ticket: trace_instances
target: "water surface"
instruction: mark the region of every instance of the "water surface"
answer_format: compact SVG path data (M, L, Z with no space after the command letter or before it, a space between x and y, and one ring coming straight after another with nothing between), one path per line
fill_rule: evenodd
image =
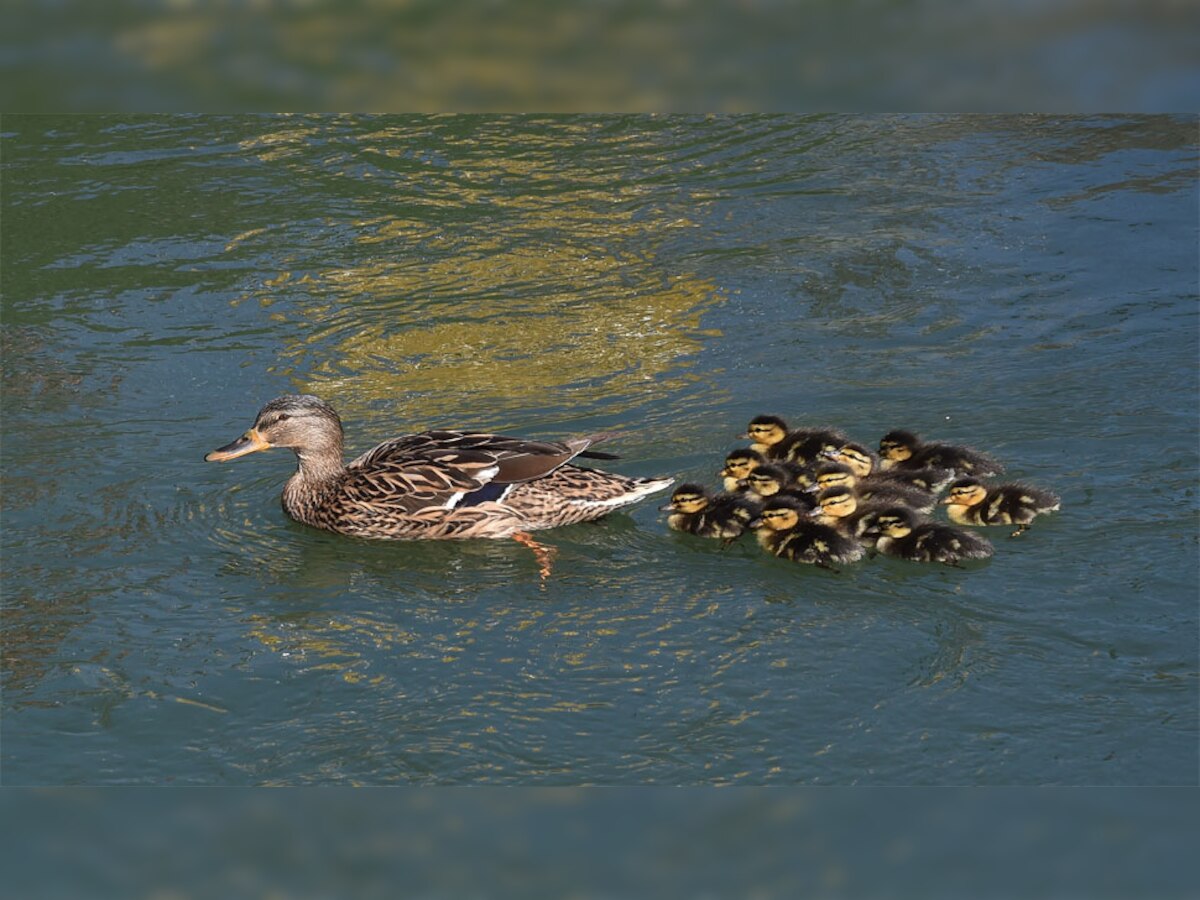
M1197 121L1191 117L552 117L5 117L3 127L3 778L7 784L647 784L1195 784L1197 769ZM1061 492L1064 509L1015 541L993 532L996 557L963 570L873 560L834 575L668 532L653 501L605 521L540 534L557 552L553 577L542 583L532 553L513 542L373 543L320 533L287 520L277 498L294 460L284 450L214 466L201 457L245 430L264 401L295 390L321 394L342 412L351 454L398 433L442 424L547 437L619 429L617 471L709 481L751 415L774 411L800 423L834 423L869 443L896 426L988 449L1013 475Z

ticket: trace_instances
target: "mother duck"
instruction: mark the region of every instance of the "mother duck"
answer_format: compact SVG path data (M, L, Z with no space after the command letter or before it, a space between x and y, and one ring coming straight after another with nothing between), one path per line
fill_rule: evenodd
M343 465L343 427L332 406L313 395L285 395L270 401L259 412L252 428L238 439L205 455L205 461L226 461L279 446L294 450L299 466L284 488L281 504L288 515L302 523L337 533L376 539L520 538L524 532L593 520L668 487L674 479L628 477L573 465L575 457L615 458L587 449L605 434L546 442L485 433L454 431L428 431L390 439Z

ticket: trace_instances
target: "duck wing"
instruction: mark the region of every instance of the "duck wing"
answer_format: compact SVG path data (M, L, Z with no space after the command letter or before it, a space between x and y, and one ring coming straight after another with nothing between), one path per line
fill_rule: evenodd
M429 431L397 438L383 443L349 463L343 490L356 500L402 506L413 511L434 506L453 508L465 497L490 485L511 485L546 477L606 435L594 435L554 442L531 440L495 434L452 431ZM506 492L496 490L479 499L501 499Z

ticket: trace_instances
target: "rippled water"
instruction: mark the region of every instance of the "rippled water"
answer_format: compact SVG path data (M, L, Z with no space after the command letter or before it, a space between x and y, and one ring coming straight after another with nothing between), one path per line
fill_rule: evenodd
M7 118L3 119L3 776L6 783L625 783L1195 783L1197 770L1197 147L1195 118L464 117ZM312 531L285 518L277 496L294 463L285 451L212 466L202 455L242 433L265 400L291 390L320 394L341 411L353 454L393 434L443 424L549 437L621 429L615 470L708 481L750 416L767 411L844 428L867 442L898 426L977 445L1003 458L1011 474L1061 492L1064 509L1015 541L994 533L995 558L960 571L876 559L834 575L668 532L654 501L602 522L539 534L558 554L545 584L532 553L514 542L370 543Z

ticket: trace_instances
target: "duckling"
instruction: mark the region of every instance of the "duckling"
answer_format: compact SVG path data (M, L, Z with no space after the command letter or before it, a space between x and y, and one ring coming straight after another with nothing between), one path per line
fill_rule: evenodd
M790 496L809 510L815 508L815 499L800 486L796 482L792 473L783 465L767 464L756 466L750 473L746 481L747 491L752 498L762 501L774 496Z
M830 461L815 468L815 485L810 491L824 490L831 487L842 486L853 488L861 500L877 503L900 503L923 513L931 513L938 501L933 493L902 482L873 475L863 478L857 478L850 466Z
M825 452L843 445L850 439L844 433L835 429L823 428L803 429L792 434L802 433L807 435L804 438L793 442L787 451L787 458L794 463L811 466L822 459Z
M852 487L838 486L823 490L817 496L817 507L810 513L818 522L835 528L846 535L859 540L863 539L864 532L873 524L875 517L886 504L860 502L856 492Z
M687 483L676 488L669 504L661 507L661 511L669 511L668 524L672 529L705 537L720 538L727 544L740 537L759 514L759 505L744 494L721 493L713 497L702 485Z
M974 525L1003 525L1016 524L1020 527L1010 535L1015 537L1023 533L1038 514L1060 510L1060 498L1052 492L1017 483L988 487L975 478L963 478L950 485L947 496L943 502L947 507L948 516L954 523Z
M889 470L882 468L879 458L864 445L851 442L843 445L831 453L826 454L826 457L849 466L860 481L869 478L899 482L909 486L935 495L951 481L955 474L953 470L931 467Z
M953 470L962 476L991 476L1004 472L1004 467L990 456L974 449L955 445L923 442L916 434L902 430L893 430L880 439L880 451L885 469L912 469L935 468Z
M925 520L912 510L902 506L893 506L878 511L871 526L865 531L865 537L875 540L875 549L887 556L917 562L936 562L957 567L959 559L973 559L990 557L993 553L992 544L980 535L950 526Z
M832 569L833 564L851 563L860 559L865 551L857 542L831 527L812 521L807 510L792 497L776 495L764 504L760 513L750 524L760 545L766 551L782 558Z
M762 415L751 420L744 436L752 441L752 448L772 460L787 460L801 464L808 464L817 460L823 450L840 446L848 440L845 435L835 429L804 429L790 430L784 420L776 416Z
M728 492L740 492L746 490L746 480L753 469L767 461L760 452L751 448L740 448L731 452L726 456L723 467L717 474L722 478L724 489Z
M848 466L857 478L865 478L871 475L877 466L877 456L863 445L853 442L845 442L823 453L823 457Z

